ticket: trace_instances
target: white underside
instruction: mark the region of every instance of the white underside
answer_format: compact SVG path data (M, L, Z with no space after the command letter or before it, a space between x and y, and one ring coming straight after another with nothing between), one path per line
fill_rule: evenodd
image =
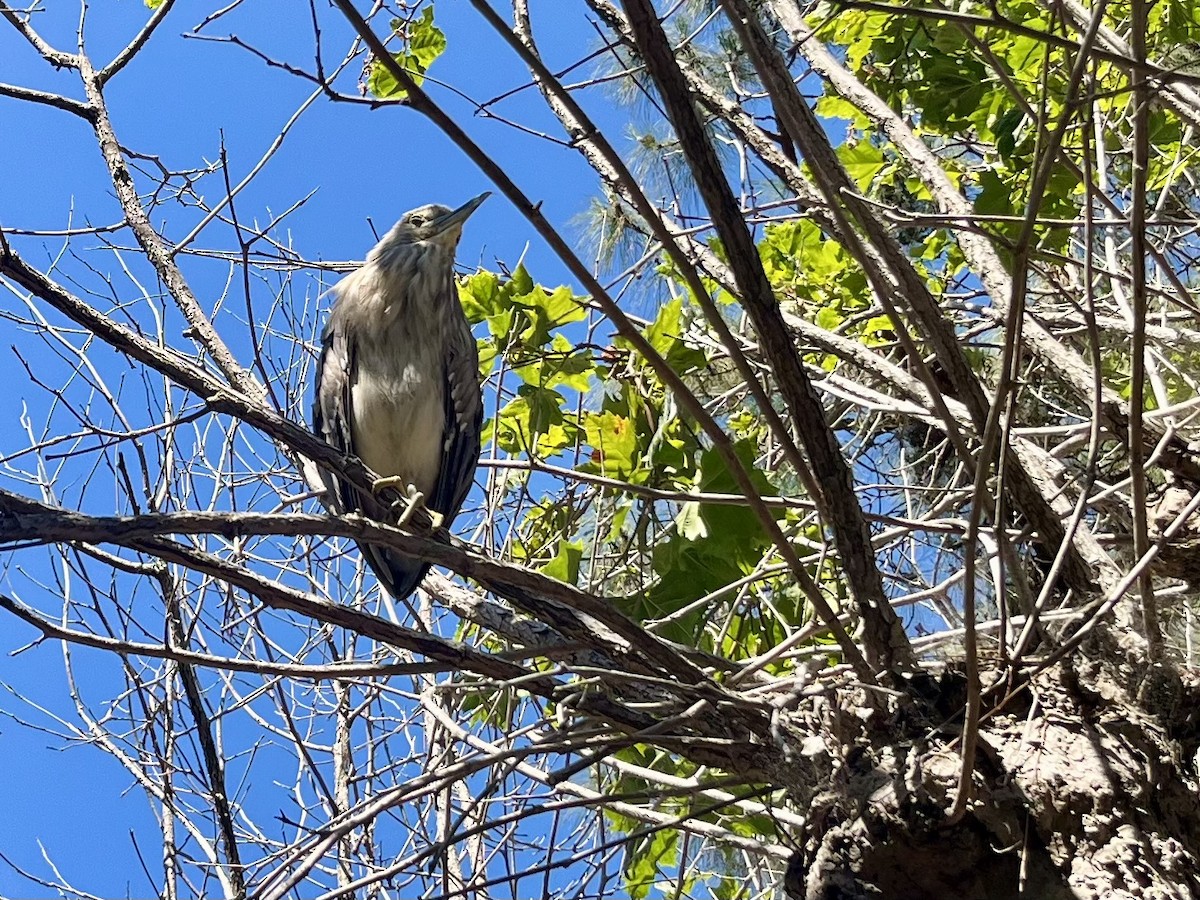
M354 416L354 445L361 460L373 471L383 477L400 477L428 497L433 493L441 463L444 422L444 411L440 373L422 372L414 364L404 367L403 377L382 379L361 375L352 389Z

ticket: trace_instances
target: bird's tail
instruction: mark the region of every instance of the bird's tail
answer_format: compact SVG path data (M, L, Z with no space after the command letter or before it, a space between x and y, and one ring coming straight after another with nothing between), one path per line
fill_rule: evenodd
M430 568L430 563L398 554L393 551L364 543L360 545L363 557L382 585L394 598L407 604L408 597L414 592Z
M407 599L416 589L430 568L431 564L361 541L358 545L364 559L383 587L397 600L407 605ZM373 495L358 492L353 486L327 473L323 473L333 506L338 512L357 511L378 521L387 522L394 518L389 509Z

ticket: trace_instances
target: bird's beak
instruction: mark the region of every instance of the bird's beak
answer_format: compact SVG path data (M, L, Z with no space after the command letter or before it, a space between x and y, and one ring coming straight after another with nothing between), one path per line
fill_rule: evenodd
M454 210L442 216L434 224L434 233L441 233L455 227L461 227L465 222L492 192L486 191Z

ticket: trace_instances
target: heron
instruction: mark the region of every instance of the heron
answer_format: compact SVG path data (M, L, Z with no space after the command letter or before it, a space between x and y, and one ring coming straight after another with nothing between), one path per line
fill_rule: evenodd
M335 300L323 333L312 415L314 431L335 448L354 456L379 477L368 493L325 470L325 505L335 513L360 512L375 519L406 524L417 509L425 506L437 527L450 525L470 490L479 458L483 409L477 347L457 294L453 270L456 250L465 222L491 192L485 192L455 209L432 203L406 212L369 253L363 266L343 278L332 289ZM424 578L430 563L362 542L359 550L385 589L398 601L404 601ZM400 515L377 495L386 488L398 488L407 500Z

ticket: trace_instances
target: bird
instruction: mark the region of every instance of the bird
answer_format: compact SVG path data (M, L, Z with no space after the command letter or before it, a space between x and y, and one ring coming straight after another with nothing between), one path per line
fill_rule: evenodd
M335 299L323 332L311 414L314 432L339 451L356 457L379 478L368 493L324 470L324 504L335 514L358 512L378 520L405 524L422 504L431 514L435 527L450 526L470 490L480 454L483 407L477 346L457 294L454 276L455 253L466 220L489 195L487 191L455 209L433 203L406 212L368 254L365 263L330 289ZM431 564L379 546L359 543L361 554L388 593L404 602L422 581ZM398 488L408 500L400 515L377 495L386 488Z

